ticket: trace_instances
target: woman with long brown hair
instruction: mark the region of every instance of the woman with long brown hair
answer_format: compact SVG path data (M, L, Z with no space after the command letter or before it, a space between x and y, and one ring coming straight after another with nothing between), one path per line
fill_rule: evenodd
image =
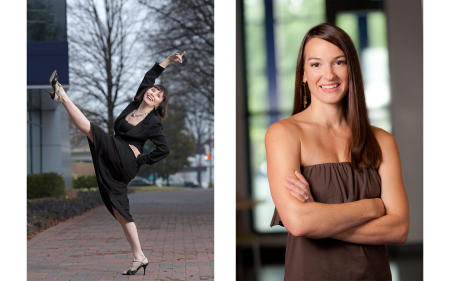
M390 133L369 124L364 94L363 82L357 53L351 39L342 29L330 24L321 24L309 30L301 43L297 61L294 107L292 115L271 125L266 134L266 147L268 178L272 197L276 207L271 225L283 225L288 231L285 261L285 280L392 280L385 243L405 243L409 228L409 210L407 197L402 178L400 158L396 142Z
M136 175L140 166L144 164L153 164L165 158L169 153L168 143L164 134L161 119L166 118L168 105L168 93L162 85L155 85L155 80L171 62L182 63L184 52L170 55L160 63L156 63L145 75L137 90L135 97L119 115L114 122L114 136L110 136L99 127L89 121L70 99L58 81L56 70L51 74L50 81L52 88L50 96L53 100L62 103L71 119L77 128L87 136L92 157L100 194L107 209L120 224L130 245L133 258L130 268L122 273L125 275L134 275L142 267L144 273L149 262L142 250L134 220L130 212L129 202L127 194L127 185ZM142 153L144 144L149 139L156 147L149 153Z

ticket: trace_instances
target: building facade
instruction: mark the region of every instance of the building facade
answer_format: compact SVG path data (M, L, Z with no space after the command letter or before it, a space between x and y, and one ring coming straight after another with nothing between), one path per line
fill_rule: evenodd
M51 100L48 94L50 89L48 81L51 73L54 69L58 69L59 80L65 89L69 88L67 31L66 24L66 2L58 0L27 0L27 7L27 174L32 174L50 172L55 172L63 176L67 187L71 185L70 137L69 132L69 119L62 105Z

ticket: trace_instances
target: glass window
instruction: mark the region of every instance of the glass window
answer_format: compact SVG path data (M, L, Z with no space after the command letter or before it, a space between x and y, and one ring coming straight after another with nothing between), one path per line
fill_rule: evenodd
M265 133L270 123L290 115L292 108L296 63L298 52L298 48L305 33L313 26L325 21L325 1L321 0L304 1L274 0L272 13L273 17L275 45L275 61L276 69L268 69L265 32L265 8L263 0L245 0L244 5L246 63L247 95L249 131L249 146L251 189L253 199L262 201L254 209L253 216L255 229L260 232L278 232L284 229L280 227L269 228L269 224L274 208L271 198L267 178L264 139ZM276 96L277 108L270 107L269 100L267 72L276 71L276 79L277 91Z
M299 47L304 36L309 29L313 26L321 23L325 21L325 1L321 0L298 1L296 0L278 0L274 2L274 15L275 41L278 90L277 94L278 98L279 110L281 114L286 116L290 115L293 105L296 63Z
M377 11L378 12L358 13L341 13L337 15L337 24L349 34L358 50L363 75L366 101L369 113L369 118L372 125L382 128L387 131L391 132L390 109L389 111L390 101L390 96L389 73L386 25L386 19L383 12ZM367 32L368 41L368 46L360 50L359 37L360 32ZM367 30L360 31L358 25L358 17L363 17L367 22Z
M266 54L264 28L264 0L245 0L244 4L245 6L244 12L245 22L245 33L246 65L247 73L251 73L251 75L247 75L248 82L247 93L249 111L254 112L261 112L268 109L267 98L267 93L268 85L266 77Z
M31 136L30 117L30 112L27 112L27 174L31 174L32 173L31 158Z
M66 1L54 0L27 0L27 41L67 41L66 30Z
M41 115L39 111L32 111L31 114L30 131L31 137L31 148L30 146L31 152L31 172L34 173L39 173L42 171L41 166L41 127L40 125L41 121L40 119Z
M27 113L27 173L42 173L42 154L41 131L42 133L41 124L41 113L40 94L40 90L27 90L27 104L28 108Z

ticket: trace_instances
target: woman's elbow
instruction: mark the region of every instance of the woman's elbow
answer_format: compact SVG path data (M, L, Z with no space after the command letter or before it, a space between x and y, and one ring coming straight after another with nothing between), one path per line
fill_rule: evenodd
M406 242L408 237L409 229L409 222L406 220L402 220L397 223L397 225L392 228L389 236L390 236L387 242L389 243L398 244L402 244Z
M298 227L292 227L287 229L289 233L293 236L298 237L305 237L306 235L306 233L302 228Z
M167 157L168 156L170 152L170 148L166 145L165 145L161 147L161 152L163 156L163 157Z
M306 237L310 234L310 230L306 224L304 220L299 220L295 222L290 224L285 224L286 228L290 234L296 237Z
M395 242L401 244L405 243L407 240L409 232L409 224L407 223L402 223L404 224L400 225L397 231L397 238Z

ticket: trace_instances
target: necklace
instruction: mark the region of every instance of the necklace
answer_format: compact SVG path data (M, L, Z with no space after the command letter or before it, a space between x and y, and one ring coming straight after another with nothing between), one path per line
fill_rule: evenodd
M149 114L149 112L145 113L139 113L141 114L135 113L138 111L136 110L129 116L131 117L135 117L144 116L148 114Z

